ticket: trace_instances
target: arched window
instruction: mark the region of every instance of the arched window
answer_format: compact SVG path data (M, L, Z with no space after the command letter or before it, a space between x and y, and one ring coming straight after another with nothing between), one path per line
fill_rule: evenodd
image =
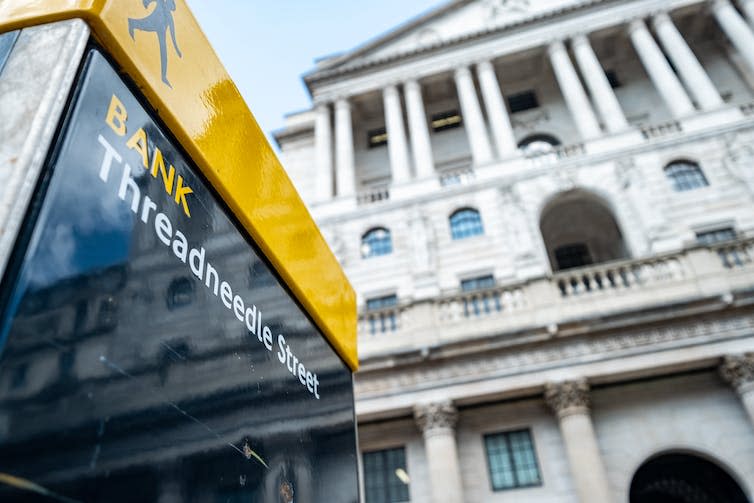
M534 134L523 139L518 145L519 149L525 153L523 154L532 155L545 154L553 151L556 146L560 145L560 141L556 138L550 135L544 134Z
M691 190L709 185L707 180L698 164L690 161L682 160L675 161L667 165L664 169L665 174L670 181L674 190L678 192Z
M480 213L476 210L471 208L464 208L454 212L450 217L450 226L452 239L457 240L467 238L472 236L484 234Z
M384 228L380 227L371 229L362 236L361 243L361 250L362 258L367 258L391 254L393 250L392 245L392 241L390 231Z

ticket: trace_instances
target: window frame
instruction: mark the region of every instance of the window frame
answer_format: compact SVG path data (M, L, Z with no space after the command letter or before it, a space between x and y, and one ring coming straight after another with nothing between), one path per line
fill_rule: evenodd
M707 177L699 163L688 159L676 159L666 164L663 169L663 174L674 192L688 192L710 186L709 181ZM692 182L702 181L701 184L694 185Z
M392 233L387 227L377 226L369 229L361 235L360 244L360 253L362 259L367 259L384 256L392 255L394 251L392 237ZM382 238L378 237L373 237L371 242L368 241L370 235L378 233L379 232L384 232L387 236ZM369 246L368 252L364 253L365 246ZM374 243L380 244L380 246L376 247L372 245Z
M378 148L387 145L389 140L385 125L384 127L375 128L367 131L367 148L369 149Z
M519 429L485 433L482 439L485 455L490 486L492 492L498 492L538 487L542 487L544 483L535 441L531 428L519 428ZM530 444L537 476L537 481L532 483L524 484L519 484L516 464L512 453L510 436L517 433L526 433ZM489 449L488 440L494 437L502 437L504 438L512 475L513 475L514 485L509 487L495 487L493 472Z
M402 503L411 501L410 480L408 484L399 479L403 486L397 486L406 488L406 499L392 499L393 497L390 482L391 469L403 468L408 475L408 458L405 445L401 445L396 447L391 447L366 451L362 451L361 456L362 465L364 468L364 499L365 503ZM366 456L379 455L381 459L383 468L381 475L381 481L384 494L384 500L375 502L368 499L367 481ZM403 467L388 467L388 454L392 452L402 452ZM397 498L403 495L395 495Z
M449 215L448 219L451 241L460 241L477 236L485 236L485 231L483 221L481 216L481 212L477 209L472 207L463 207L455 210ZM454 218L464 218L460 215L466 213L474 213L478 220L478 232L468 233L460 232L462 231L456 229L456 225L461 225L462 222L456 223L454 222ZM470 223L468 228L476 229L476 226L472 227Z

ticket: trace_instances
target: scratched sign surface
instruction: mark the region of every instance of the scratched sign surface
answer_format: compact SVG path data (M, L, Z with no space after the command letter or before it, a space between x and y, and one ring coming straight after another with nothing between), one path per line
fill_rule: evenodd
M158 124L97 49L90 49L74 96L11 269L0 290L0 501L102 501L313 502L352 503L358 500L351 373L293 299L166 131Z

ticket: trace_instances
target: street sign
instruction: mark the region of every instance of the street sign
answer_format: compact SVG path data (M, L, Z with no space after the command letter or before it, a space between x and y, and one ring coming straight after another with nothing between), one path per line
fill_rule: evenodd
M159 109L186 82L172 61L190 59L182 42L187 24L173 21L174 3L153 0L158 16L125 16L117 26L134 39L145 33L157 36L153 81L125 71L121 51L108 48L106 11L89 20L96 37L87 47L54 141L50 147L0 287L0 501L88 501L358 502L356 443L351 372L355 367L355 326L349 326L354 295L331 256L321 253L322 240L266 143L258 149L258 127L243 129L251 116L238 115L237 96L224 89L200 99L216 99L211 108L219 117L196 134L186 135L186 124L201 111ZM229 122L224 113L234 113L240 130L254 133L243 143L231 141L238 131L227 129L226 158L218 155ZM278 241L298 228L299 242ZM313 297L319 280L325 301ZM311 268L292 263L297 253ZM252 159L240 176L239 160ZM244 192L252 200L238 201Z

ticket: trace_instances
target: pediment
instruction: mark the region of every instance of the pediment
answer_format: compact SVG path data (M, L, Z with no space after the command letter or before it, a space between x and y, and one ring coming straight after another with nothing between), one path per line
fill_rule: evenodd
M359 67L382 61L394 59L426 49L437 47L472 36L504 28L585 2L585 0L456 0L441 5L421 16L384 34L345 54L324 60L312 74L319 72Z

